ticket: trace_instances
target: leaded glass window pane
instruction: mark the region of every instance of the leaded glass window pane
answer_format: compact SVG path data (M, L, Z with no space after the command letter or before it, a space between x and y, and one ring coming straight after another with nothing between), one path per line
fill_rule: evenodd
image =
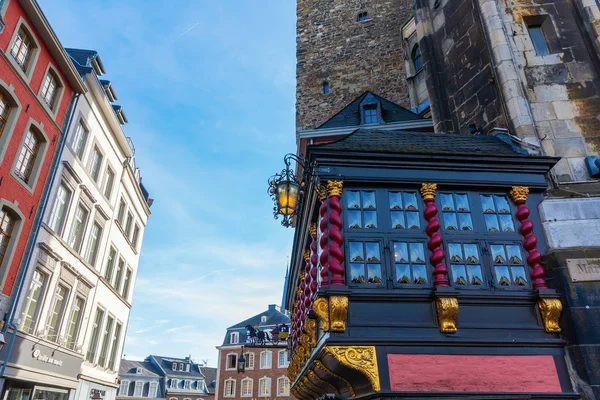
M381 251L379 242L365 242L351 241L349 243L350 265L350 279L351 283L360 284L373 284L378 285L383 284L381 261Z
M390 191L388 194L389 204L391 219L391 229L420 229L420 220L416 192L394 192Z
M486 228L487 232L515 232L515 229L510 207L506 196L500 195L480 195Z
M440 200L442 211L443 226L445 230L452 231L473 231L473 224L470 212L470 208L467 195L463 193L440 193Z
M452 284L456 286L484 286L484 280L478 248L476 244L472 243L448 243L448 254L450 266L450 272Z
M515 244L491 244L490 249L495 278L495 284L502 287L509 287L514 286L521 287L525 287L529 286L529 280L520 246Z
M393 245L394 250L395 272L395 280L396 284L415 284L422 285L428 283L428 277L425 258L424 244L420 242L407 242L395 241Z
M348 227L351 229L358 229L363 228L370 229L374 229L378 227L377 214L377 208L375 191L370 191L348 191L344 192L346 197L346 210L348 222Z

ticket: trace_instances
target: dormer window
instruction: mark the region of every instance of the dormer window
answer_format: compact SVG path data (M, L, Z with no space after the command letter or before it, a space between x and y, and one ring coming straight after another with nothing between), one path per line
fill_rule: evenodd
M239 343L239 333L237 332L232 332L230 335L230 344L235 344Z
M322 83L322 87L321 89L323 94L328 95L330 91L329 82L325 81Z
M378 122L378 114L377 105L375 104L368 104L370 105L365 105L363 108L363 118L364 124L373 124Z
M263 316L265 315L261 316L261 323L266 323L267 319L267 316Z
M368 13L369 12L363 11L365 12L360 12L357 16L357 22L364 22L369 20Z
M173 362L172 366L172 370L176 371L177 369L177 363L175 362Z
M190 364L186 364L185 366L185 370L186 372L190 372Z

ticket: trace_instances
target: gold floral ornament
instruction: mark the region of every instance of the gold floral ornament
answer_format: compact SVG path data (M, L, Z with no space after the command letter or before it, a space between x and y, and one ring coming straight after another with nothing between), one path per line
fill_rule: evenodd
M521 201L526 201L528 196L529 191L529 187L519 186L513 186L509 193L509 194L511 198L514 202Z
M435 194L437 189L437 184L429 183L423 183L420 190L422 196L424 200L433 199L435 198Z
M546 332L553 333L557 333L562 331L559 325L559 321L562 310L562 302L558 299L539 299L538 304Z
M310 222L309 225L309 234L312 236L317 234L317 223L315 222Z
M329 196L340 196L342 195L343 187L343 181L327 181L327 189Z
M346 329L346 325L348 310L348 298L345 296L330 296L329 301L330 319L331 331L339 333L343 333Z
M327 196L327 190L325 189L317 189L317 195L320 202L322 202L326 200Z
M333 357L341 364L349 368L357 371L364 375L368 379L371 384L373 391L377 392L380 391L380 386L375 346L329 346L324 348L325 352Z
M311 251L309 249L305 249L303 254L304 258L305 261L309 261L310 259Z
M316 299L313 305L313 309L322 324L322 330L326 332L329 331L329 304L327 298L319 297L321 298Z
M453 333L457 332L456 322L458 314L458 299L451 297L437 297L436 300L436 306L438 319L440 327L440 331L443 333Z
M317 321L314 319L307 319L306 323L304 328L310 340L310 346L314 348L317 344Z
M344 382L348 388L350 392L352 397L356 397L356 393L349 381L342 377L336 374L331 371L326 367L324 365L320 360L315 360L313 364L314 364L315 368L322 371L327 374L331 376L336 380L342 382Z

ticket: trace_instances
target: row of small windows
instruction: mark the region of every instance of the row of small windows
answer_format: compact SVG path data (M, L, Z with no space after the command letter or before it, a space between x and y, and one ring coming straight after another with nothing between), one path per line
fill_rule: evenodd
M175 371L181 371L190 372L191 365L188 363L183 363L173 362L172 365L172 370Z
M271 396L271 387L272 385L271 378L267 377L259 378L258 390L257 397L264 397ZM277 380L276 396L290 396L290 383L288 377L279 377ZM254 380L248 377L241 380L241 388L240 397L254 397ZM224 397L236 397L236 380L232 378L224 380Z
M346 245L348 280L351 285L375 287L400 287L408 285L430 286L431 267L427 261L431 255L427 246L428 236L424 230L423 203L417 191L373 190L346 190L344 194ZM460 288L494 288L510 289L531 288L520 236L515 228L514 211L505 194L458 192L441 192L436 198L442 230L449 278L453 286ZM369 241L364 238L365 231L373 231Z
M174 379L170 379L168 383L168 388L175 389L181 389L201 391L205 390L205 382L202 380L196 380L198 381L190 380Z
M122 380L119 385L118 396L123 397L145 397L154 398L158 397L158 382L134 381Z
M268 350L260 352L260 369L272 369L272 352ZM237 363L238 355L234 353L227 354L226 363L226 370L233 370L237 369ZM286 350L282 350L278 352L278 368L287 368L289 364L287 352ZM245 369L254 369L254 353L249 352L244 354L245 364Z

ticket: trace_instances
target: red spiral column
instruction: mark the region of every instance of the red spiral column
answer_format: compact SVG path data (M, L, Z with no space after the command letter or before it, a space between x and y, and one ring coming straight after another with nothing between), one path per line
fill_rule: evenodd
M312 305L314 302L314 297L317 291L318 287L317 277L318 271L318 263L317 224L313 221L309 226L309 230L312 241L310 245L311 253L310 264L311 262L310 274L311 278L310 282L311 298L311 304L310 309L312 309Z
M426 205L424 216L427 222L426 232L429 237L428 247L432 253L430 261L434 268L433 273L433 283L434 287L448 287L449 285L447 268L443 262L445 254L441 246L443 242L441 235L437 232L440 228L440 223L437 217L438 208L435 204L435 193L437 188L437 184L427 184L423 183L420 191Z
M303 300L304 305L303 310L303 316L302 321L304 322L309 311L311 306L312 301L312 297L310 284L312 279L310 274L311 270L311 249L305 249L304 254L305 263L305 267L304 272L305 272L304 281L305 285L303 291L304 291Z
M319 212L320 217L319 228L321 235L319 239L319 244L321 251L319 258L319 262L321 266L320 276L321 278L320 287L327 288L329 284L328 250L328 244L329 240L328 235L328 200L326 191L319 192L319 198L321 201Z
M523 242L523 246L528 253L527 263L531 268L531 276L534 289L548 289L545 279L545 271L543 267L540 263L542 256L541 252L536 248L538 241L536 235L532 233L534 226L532 222L528 219L530 211L526 204L529 191L528 187L514 186L509 193L512 200L517 206L517 211L516 216L521 225L519 231L524 238Z
M328 246L327 250L328 254L328 268L331 274L330 286L345 286L345 281L344 254L343 250L344 240L342 232L343 225L342 216L342 207L340 203L343 187L343 181L327 181L328 196Z

